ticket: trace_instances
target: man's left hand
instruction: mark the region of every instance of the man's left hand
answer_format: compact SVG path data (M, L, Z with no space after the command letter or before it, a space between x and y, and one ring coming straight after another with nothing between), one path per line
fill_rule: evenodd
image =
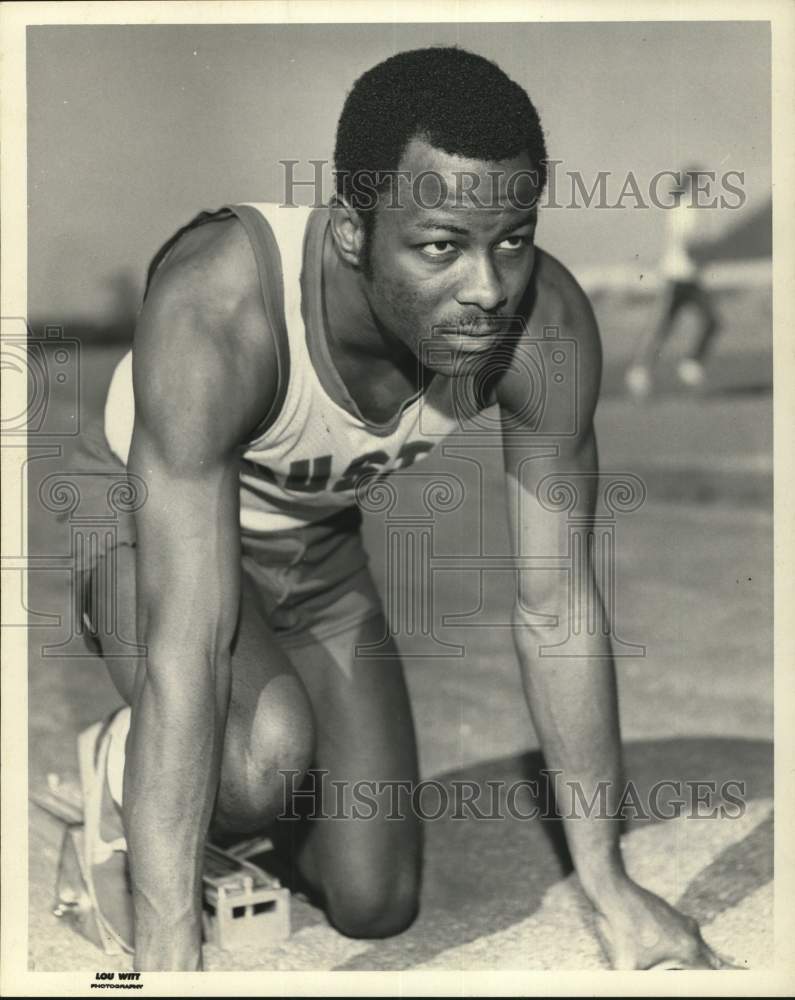
M597 907L596 924L598 936L612 967L618 970L644 970L656 967L672 969L725 969L736 968L719 957L704 941L695 920L679 912L662 899L628 878L608 907L602 906L598 900L594 901Z

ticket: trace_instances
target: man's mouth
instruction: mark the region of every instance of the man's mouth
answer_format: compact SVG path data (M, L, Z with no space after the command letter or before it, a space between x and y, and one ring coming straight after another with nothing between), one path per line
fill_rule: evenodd
M501 328L493 325L486 327L480 325L476 327L451 327L445 330L442 334L443 339L453 346L456 351L466 353L483 353L491 349L498 337Z
M507 328L507 320L495 318L486 320L480 320L470 323L451 324L437 329L437 333L441 334L445 339L466 344L491 341L499 334L504 332Z
M504 331L507 327L507 320L503 318L482 320L444 325L436 328L437 332L447 337L463 337L467 338L488 337Z

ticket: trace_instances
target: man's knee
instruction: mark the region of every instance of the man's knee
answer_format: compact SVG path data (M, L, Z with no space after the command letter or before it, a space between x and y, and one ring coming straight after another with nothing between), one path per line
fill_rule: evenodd
M312 710L307 697L296 677L289 675L280 675L264 688L260 694L251 735L250 758L255 764L269 773L281 769L292 769L304 771L308 768L314 752L315 730Z
M296 678L284 676L269 684L261 693L247 755L249 775L255 783L264 782L279 793L279 805L285 805L285 798L294 782L298 782L311 764L315 745L315 729L312 709Z
M393 872L361 877L346 884L335 887L327 896L327 910L330 921L341 933L354 938L384 938L396 935L407 929L415 920L419 907L419 873L416 866L410 865L398 873Z
M296 678L281 674L261 691L253 713L236 712L234 704L228 725L225 746L224 772L231 780L226 787L222 775L221 798L225 813L238 813L237 819L242 820L243 816L256 817L257 823L270 822L286 810L293 784L300 784L301 777L310 765L314 751L314 721L309 703Z

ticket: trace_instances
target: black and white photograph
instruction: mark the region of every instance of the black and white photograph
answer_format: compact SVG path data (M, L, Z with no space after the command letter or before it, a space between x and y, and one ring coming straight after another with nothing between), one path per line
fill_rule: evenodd
M791 727L792 639L787 639L793 512L786 457L792 434L792 164L794 8L786 4L614 4L464 4L6 4L2 13L5 86L3 137L3 994L93 995L97 989L175 995L354 995L365 972L374 995L581 994L789 995L795 986L791 947L792 853L774 833L774 761L777 811L791 809Z

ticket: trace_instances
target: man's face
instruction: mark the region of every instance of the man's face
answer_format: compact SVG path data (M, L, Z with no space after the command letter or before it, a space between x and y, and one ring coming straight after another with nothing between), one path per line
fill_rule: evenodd
M494 164L450 155L419 139L411 141L398 168L406 177L380 203L369 250L366 291L370 306L380 322L428 367L449 373L487 353L507 330L506 318L515 315L533 268L537 189L533 167L527 154Z

